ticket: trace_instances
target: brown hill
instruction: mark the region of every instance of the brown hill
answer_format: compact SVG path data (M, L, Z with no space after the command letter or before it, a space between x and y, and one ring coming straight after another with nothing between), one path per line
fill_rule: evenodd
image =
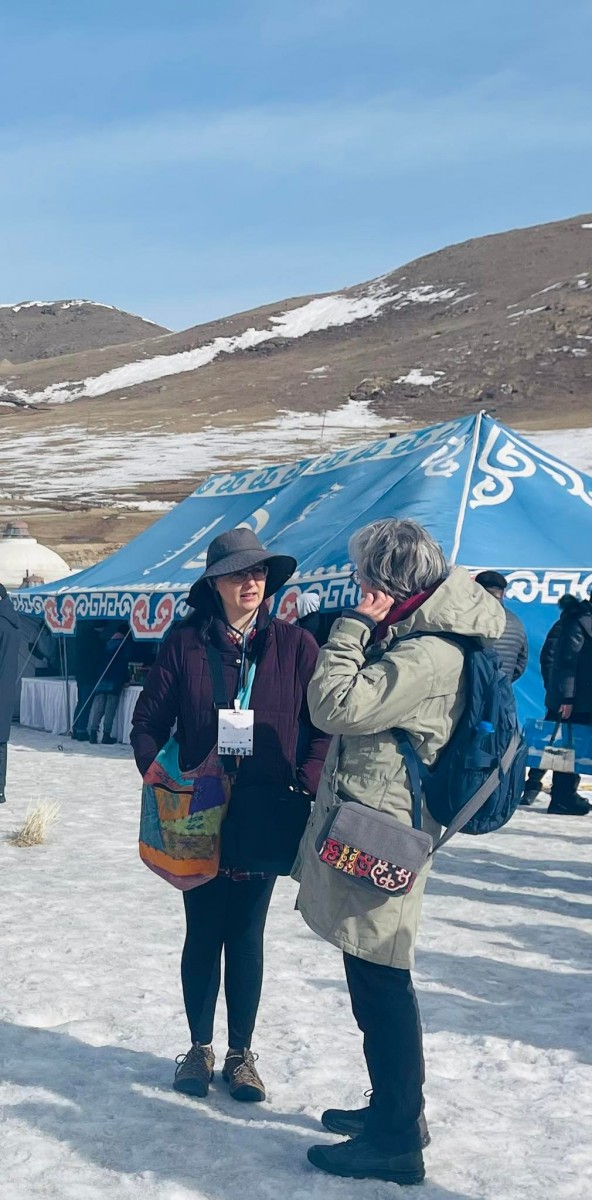
M11 305L0 304L0 366L79 353L87 350L154 338L170 331L145 319L104 304L83 300L61 300L52 302L24 301ZM7 359L9 364L2 364L1 359Z
M122 541L150 519L137 505L179 499L209 470L288 458L373 435L396 424L404 429L486 407L508 423L526 428L565 427L592 424L592 215L546 225L472 240L419 259L379 279L331 295L293 299L164 336L1 369L0 380L0 464L4 502L48 507L47 524L58 526L59 540Z

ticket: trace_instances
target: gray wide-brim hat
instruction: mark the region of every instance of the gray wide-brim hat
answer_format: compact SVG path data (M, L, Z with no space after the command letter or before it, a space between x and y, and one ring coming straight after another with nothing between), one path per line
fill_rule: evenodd
M268 551L262 546L254 532L247 528L235 528L216 537L208 547L205 573L193 584L186 602L191 607L197 607L204 588L208 587L208 581L218 577L225 576L265 563L268 567L265 592L265 597L271 596L289 580L296 570L297 560L290 556L275 554Z

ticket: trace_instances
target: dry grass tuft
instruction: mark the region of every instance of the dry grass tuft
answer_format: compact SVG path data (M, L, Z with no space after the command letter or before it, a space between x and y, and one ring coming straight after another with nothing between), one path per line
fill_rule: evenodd
M28 812L23 827L12 834L9 840L19 847L27 847L44 844L49 830L57 819L61 806L55 802L41 802L33 809Z

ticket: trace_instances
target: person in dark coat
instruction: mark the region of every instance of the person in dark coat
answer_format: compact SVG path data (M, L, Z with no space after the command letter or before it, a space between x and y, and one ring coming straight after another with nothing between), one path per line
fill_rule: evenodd
M112 729L123 688L128 678L129 648L129 628L122 624L119 628L107 641L104 652L104 662L98 682L94 689L94 698L90 712L89 729L89 739L91 744L97 744L100 724L103 720L102 745L113 745L117 739L112 736Z
M320 612L320 595L314 591L308 591L301 594L297 599L296 606L298 617L297 623L299 627L311 633L320 649L327 643L333 624L342 614L342 609L336 609L329 612Z
M547 720L578 725L592 725L592 602L587 599L570 604L563 609L555 644L546 667L547 674L546 687ZM568 815L588 815L591 805L586 798L578 795L580 776L564 772L554 772L549 813Z
M546 693L550 692L552 675L558 646L563 625L570 612L574 612L579 607L580 601L569 593L559 599L558 604L560 615L547 634L540 655L540 665L542 678ZM524 792L521 802L522 806L530 807L534 804L542 787L545 771L531 768L527 775Z
M6 799L5 793L7 766L7 746L9 739L17 686L18 660L21 637L19 618L4 586L0 583L0 803L4 803Z
M513 611L505 607L504 602L505 593L507 588L507 579L500 573L488 570L477 575L475 581L497 599L503 605L506 616L506 627L504 633L494 644L494 648L499 656L504 672L511 683L515 683L525 672L528 661L528 644L526 631L522 622Z
M105 650L104 625L83 620L78 623L74 640L74 658L73 671L76 681L78 694L72 729L72 736L75 741L89 741L89 725L90 711L96 685L104 668Z
M262 988L264 927L275 881L274 862L263 871L264 847L272 841L280 854L291 816L287 805L299 803L301 810L310 812L310 798L316 791L330 738L312 727L306 696L319 651L313 638L294 624L271 618L266 600L288 581L297 566L294 558L268 553L251 530L242 528L218 536L208 548L206 572L188 594L194 614L170 634L153 667L135 709L131 741L138 767L143 776L169 738L175 722L181 771L190 771L204 761L218 743L218 715L215 702L221 688L228 707L240 696L251 695L246 706L254 712L253 753L247 757L233 757L228 769L232 784L228 814L222 828L220 873L213 881L183 893L187 929L181 967L183 990L192 1046L179 1062L174 1083L176 1090L195 1096L206 1096L214 1070L213 1029L223 949L225 960L225 992L228 1016L228 1050L222 1074L235 1100L265 1100L265 1088L257 1071L251 1045Z

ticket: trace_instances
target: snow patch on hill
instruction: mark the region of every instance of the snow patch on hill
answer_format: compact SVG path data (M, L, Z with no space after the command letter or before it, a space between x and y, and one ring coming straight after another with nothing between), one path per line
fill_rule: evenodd
M219 355L254 349L263 343L281 338L295 339L377 316L386 305L392 305L397 311L413 304L431 304L451 300L459 289L449 288L438 290L427 284L396 292L381 283L372 286L364 293L354 296L335 294L320 298L270 318L272 328L258 329L251 327L241 334L217 338L201 347L168 355L158 355L130 363L84 380L53 384L40 391L30 393L4 385L0 387L0 394L11 394L21 401L33 403L65 403L85 397L93 398L168 376L196 370L213 362Z
M424 373L421 368L412 368L407 375L401 376L395 381L398 383L404 383L416 386L431 386L436 383L444 375L444 371L436 371L431 374Z
M546 309L545 305L537 307L524 309L508 315L508 319L512 320L521 318L521 317L534 315Z
M17 313L23 310L34 308L57 308L61 310L86 306L104 308L112 311L116 311L115 306L93 301L82 299L76 299L64 302L50 301L44 301L38 300L22 302L15 304L0 304L0 308L5 309L11 309L12 312Z

